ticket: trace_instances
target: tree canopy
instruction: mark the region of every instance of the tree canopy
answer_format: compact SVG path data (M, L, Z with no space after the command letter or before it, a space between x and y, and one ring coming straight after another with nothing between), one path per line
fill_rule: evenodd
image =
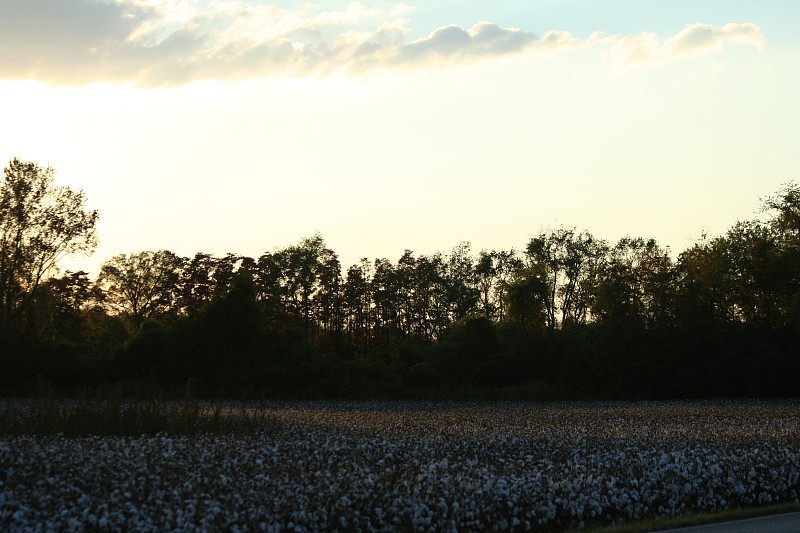
M675 255L652 238L628 235L613 243L578 228L561 226L537 232L519 249L473 250L467 241L446 252L419 255L408 249L397 260L364 258L345 269L319 233L256 257L199 253L185 258L167 250L119 254L104 262L95 281L82 272L57 275L57 262L66 254L94 249L97 212L86 210L84 193L53 185L54 170L14 159L8 164L0 190L0 283L5 353L13 354L0 364L0 387L24 384L40 374L69 385L116 381L178 386L190 380L209 395L256 390L265 395L326 396L405 394L465 394L469 391L498 390L563 397L797 396L800 379L800 224L800 187L791 183L764 201L762 217L734 223L724 235L703 239Z
M5 169L0 187L0 325L6 334L31 301L35 292L45 277L53 273L59 260L70 253L88 253L94 250L97 243L96 233L97 211L85 209L86 199L82 191L76 191L68 187L53 185L55 173L51 167L42 168L38 164L13 158Z

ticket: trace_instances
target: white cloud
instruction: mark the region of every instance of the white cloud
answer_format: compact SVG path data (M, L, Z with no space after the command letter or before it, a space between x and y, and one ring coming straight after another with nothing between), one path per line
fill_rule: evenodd
M377 70L408 69L468 63L494 57L533 51L548 53L583 45L605 45L614 68L668 63L684 56L716 50L731 41L764 48L764 37L756 24L727 24L720 28L704 24L692 24L663 42L654 34L605 37L596 33L584 40L563 31L547 31L543 37L520 29L503 27L482 21L467 29L454 25L442 26L423 38L408 41L410 21L401 17L412 9L403 4L380 4L374 8L355 1L341 9L323 11L310 3L289 9L270 4L250 4L240 0L158 0L5 0L0 18L0 79L33 79L52 84L85 84L95 82L131 83L142 85L177 85L201 79L232 80L273 75L325 75L336 72L362 74Z
M606 38L598 37L598 41L610 44L609 57L614 68L625 68L639 66L658 66L674 62L686 57L705 53L722 49L728 42L749 45L763 51L766 44L764 36L759 27L753 23L729 23L719 28L703 23L693 23L688 25L678 33L662 42L657 34L647 32L636 35Z
M527 48L538 39L535 34L515 29L505 29L489 22L480 22L468 30L454 25L445 26L437 29L425 38L416 40L405 46L398 52L398 60L402 62L411 62L415 63L438 59L455 60L470 60L484 56L495 56L518 52Z

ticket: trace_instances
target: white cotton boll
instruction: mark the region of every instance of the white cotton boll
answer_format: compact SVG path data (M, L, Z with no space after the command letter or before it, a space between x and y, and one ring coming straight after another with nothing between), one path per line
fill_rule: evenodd
M83 465L108 453L107 466L51 471L34 477L45 485L51 476L58 490L44 491L31 482L27 489L42 496L35 506L52 506L55 513L61 512L58 492L72 489L65 479L85 487L107 486L105 493L77 493L72 502L92 502L77 510L67 505L68 517L77 517L87 526L91 513L109 529L175 530L190 531L212 528L288 531L287 522L310 532L335 528L368 531L397 530L403 524L417 524L421 530L451 531L489 528L506 518L509 528L533 527L537 517L543 524L592 516L612 521L654 513L663 501L662 514L675 514L689 509L714 510L734 505L790 499L800 477L797 446L775 443L756 451L747 441L735 440L716 448L711 422L662 432L669 440L638 442L626 435L626 421L653 410L649 405L626 408L626 417L615 417L613 428L600 420L593 425L569 416L572 426L563 425L558 414L573 407L548 407L552 414L522 406L460 406L443 411L429 407L381 421L380 405L358 404L357 411L319 404L289 411L292 417L315 417L305 426L288 424L281 436L280 453L258 465L259 454L274 447L273 437L262 435L241 439L180 437L167 439L178 463L165 467L160 440L149 437L130 439L113 447L114 439L94 438L80 451L69 438L14 446L14 464ZM589 453L583 431L608 433ZM5 487L15 486L15 511L26 497L19 483L6 482ZM398 458L398 465L374 466L386 460L388 448ZM0 516L10 499L9 492L0 490ZM691 431L703 431L704 446L695 445ZM26 514L18 524L35 523L38 514ZM52 528L67 529L66 520L52 522ZM551 418L535 425L529 421L544 414ZM341 513L347 516L347 527L336 524ZM336 509L336 516L329 519L324 507ZM395 424L396 419L415 420L411 425ZM550 433L538 433L539 428L562 428ZM503 423L486 423L500 413ZM713 456L713 466L697 460ZM422 465L409 474L407 464ZM86 480L84 470L100 477ZM661 457L669 458L666 467L659 467ZM680 407L694 413L698 406ZM423 472L424 484L414 481ZM432 504L427 512L419 502ZM508 417L508 408L520 410ZM754 464L755 477L747 478ZM368 405L371 415L362 414Z

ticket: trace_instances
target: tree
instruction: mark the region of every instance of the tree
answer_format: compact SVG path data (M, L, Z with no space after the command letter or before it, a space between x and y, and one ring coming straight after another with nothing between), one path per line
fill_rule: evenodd
M372 264L364 257L357 265L353 265L348 269L343 288L343 302L347 319L347 328L351 344L364 354L370 346L372 341L372 288L371 284L372 272Z
M417 333L432 343L449 325L449 309L443 257L441 253L437 253L430 256L420 255L415 262L412 290L412 307L417 329Z
M482 250L474 266L479 294L479 304L482 312L486 318L494 318L500 321L504 320L506 313L506 293L511 277L515 276L522 267L522 263L515 250L490 251Z
M615 245L609 249L606 257L601 266L601 271L595 289L591 310L594 318L601 321L636 322L649 327L668 318L674 306L673 298L676 291L676 273L668 252L660 247L654 239L624 237Z
M213 271L215 259L207 253L196 253L192 259L186 261L180 271L177 288L178 306L183 314L190 315L197 313L210 302L214 293Z
M798 289L798 249L797 245L791 246L792 239L777 228L766 226L756 221L737 222L725 235L697 245L680 255L681 279L684 291L711 316L723 321L776 326L787 321L794 295Z
M374 305L375 339L386 351L394 341L402 336L402 332L399 319L400 315L400 300L398 294L397 271L389 259L375 259L372 281L372 298Z
M303 327L307 341L312 341L312 321L314 317L314 294L318 292L321 272L326 268L325 263L330 261L335 254L325 247L324 239L318 233L310 237L302 239L298 244L289 246L272 253L263 254L254 266L259 296L264 303L269 315L282 314L295 327Z
M526 333L537 330L546 323L548 291L548 286L544 280L545 276L541 267L537 269L520 269L513 280L505 284L505 295L507 311L507 320Z
M479 302L482 314L488 319L492 319L495 315L495 307L494 303L491 299L492 289L494 285L497 272L494 262L494 252L489 252L485 250L481 250L475 265L475 275L477 279L479 294Z
M32 162L24 162L14 157L5 169L0 189L0 327L5 334L17 326L20 316L29 304L45 276L55 271L58 263L64 256L74 253L90 254L97 245L96 233L97 211L85 210L86 199L84 193L65 186L55 186L53 182L55 173L51 167L43 168Z
M528 268L538 272L544 271L549 296L545 300L548 326L553 329L557 326L585 323L589 319L590 301L607 246L604 241L595 239L591 234L585 231L577 235L575 229L558 228L548 234L543 233L529 241L525 252Z
M67 341L79 344L87 339L84 311L92 305L96 305L103 300L102 291L91 282L86 271L74 272L67 271L63 276L50 278L42 283L30 311L26 313L29 326L38 326L39 332L37 336L40 340L61 341Z
M764 210L776 212L771 222L776 244L774 265L781 275L773 277L772 281L783 282L783 307L786 311L786 317L800 332L800 185L790 181L775 197L767 199L764 204Z
M462 242L453 249L446 259L444 266L444 275L443 275L447 301L450 313L450 321L457 321L465 318L477 310L477 306L480 299L480 292L474 259L470 253L470 242Z
M773 219L773 224L777 230L792 234L796 237L800 236L800 186L793 182L790 182L775 196L767 198L764 202L763 209L766 211L774 211L778 213Z
M319 342L323 337L332 342L336 349L339 345L344 327L344 317L342 300L343 296L343 283L340 262L336 253L326 247L322 251L318 268L317 292L314 297L319 332L317 337Z
M266 320L256 297L256 287L249 272L242 272L234 275L227 293L214 299L200 312L185 323L185 327L178 330L187 336L179 344L185 348L183 366L188 376L195 375L201 379L201 383L213 390L219 387L241 387L254 384L263 374L268 358L273 355L269 342L270 336Z
M404 336L408 337L417 333L415 326L417 321L414 303L414 287L416 283L416 266L417 260L414 256L411 250L406 249L401 257L398 259L393 278L394 284L394 291L397 299L398 313L398 325Z
M98 283L106 292L109 305L127 317L134 329L138 329L145 319L163 314L172 308L175 298L174 290L177 286L179 270L184 261L171 251L144 251L127 255L121 253L102 265Z

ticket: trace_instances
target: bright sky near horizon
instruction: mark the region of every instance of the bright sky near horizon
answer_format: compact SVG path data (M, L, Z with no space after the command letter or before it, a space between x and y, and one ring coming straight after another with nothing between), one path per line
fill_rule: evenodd
M761 200L800 175L800 31L800 1L562 0L392 2L211 0L0 0L0 164L16 157L54 167L58 182L82 189L100 214L98 249L93 257L66 261L64 267L97 272L99 264L117 253L169 249L181 255L239 253L255 257L319 231L347 268L361 257L398 259L407 247L417 253L447 252L460 241L471 241L474 249L523 247L531 236L552 225L574 226L613 242L626 235L652 237L678 254L705 233L718 236L738 220L755 218Z

